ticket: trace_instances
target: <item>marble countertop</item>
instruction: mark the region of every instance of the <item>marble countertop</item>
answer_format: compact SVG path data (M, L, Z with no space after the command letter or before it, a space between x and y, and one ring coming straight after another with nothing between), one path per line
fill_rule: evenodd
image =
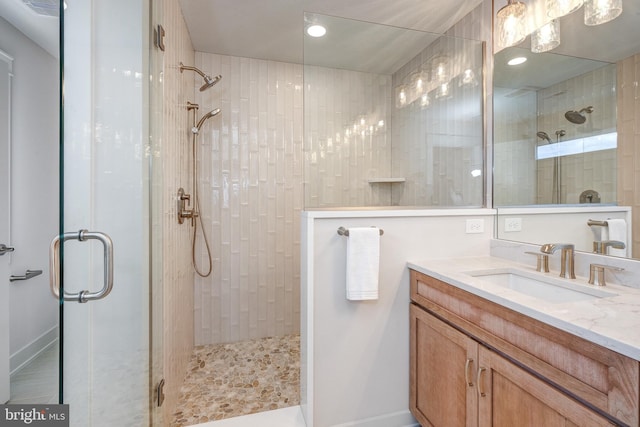
M603 298L597 298L581 301L554 303L527 295L467 274L472 271L511 268L568 282L572 286L583 286L593 290L595 286L587 284L587 278L578 276L575 280L557 278L559 272L539 273L531 266L496 257L474 257L468 258L436 259L427 261L408 262L409 268L433 277L476 295L607 348L634 359L640 361L640 289L617 285L609 285L595 288L616 295Z

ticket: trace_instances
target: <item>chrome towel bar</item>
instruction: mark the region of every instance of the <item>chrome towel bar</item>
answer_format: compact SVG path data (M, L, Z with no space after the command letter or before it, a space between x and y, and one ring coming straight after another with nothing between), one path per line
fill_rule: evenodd
M337 231L337 234L341 236L345 236L348 237L349 235L349 230L344 227L339 227ZM383 229L379 229L379 232L381 236L384 234L384 230Z

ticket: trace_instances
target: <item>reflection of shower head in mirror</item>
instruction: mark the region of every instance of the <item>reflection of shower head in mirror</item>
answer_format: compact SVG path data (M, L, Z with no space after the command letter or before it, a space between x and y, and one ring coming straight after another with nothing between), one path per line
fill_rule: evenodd
M219 114L221 110L219 109L221 108L217 108L213 110L204 115L192 129L192 133L197 134L198 134L206 120Z
M199 89L201 92L213 86L218 83L218 81L223 77L220 75L216 75L218 76L212 78L211 76L207 75L197 68L190 66L186 66L180 63L180 68L181 74L185 70L193 71L199 74L204 80L204 84Z
M573 110L565 112L565 118L570 122L576 124L582 124L586 122L586 117L584 113L591 114L594 110L594 106L589 106L577 111Z
M538 138L546 140L549 143L553 142L551 141L549 136L546 132L540 131L536 133L536 134Z

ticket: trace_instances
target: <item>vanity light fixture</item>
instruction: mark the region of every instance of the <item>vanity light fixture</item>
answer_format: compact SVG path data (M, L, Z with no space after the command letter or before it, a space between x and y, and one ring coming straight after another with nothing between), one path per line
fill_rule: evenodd
M560 43L560 27L559 20L554 19L532 33L531 38L531 51L535 53L542 53L556 48Z
M585 4L584 21L585 25L592 26L599 25L610 21L618 17L622 12L622 0L587 0Z
M547 16L552 19L556 19L569 14L575 11L580 8L583 4L585 0L547 0L546 2Z
M507 62L508 65L513 66L514 66L522 64L527 61L527 58L525 57L514 57Z
M504 48L516 45L520 43L525 39L527 35L525 22L526 18L526 5L522 2L514 0L508 0L507 5L498 10L496 16L497 18L496 25L498 29L498 38L499 46Z
M327 33L326 27L325 27L321 25L316 23L316 24L309 25L306 29L306 32L309 36L317 38L322 37Z

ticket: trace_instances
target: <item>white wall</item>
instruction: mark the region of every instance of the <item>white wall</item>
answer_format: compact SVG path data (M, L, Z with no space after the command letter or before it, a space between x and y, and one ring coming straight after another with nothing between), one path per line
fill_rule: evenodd
M43 270L43 274L27 281L13 282L10 286L11 369L14 370L57 337L58 305L49 290L48 252L49 242L57 234L58 220L58 74L58 61L0 17L0 49L14 57L12 100L12 143L11 222L12 244L16 249L11 258L11 275L23 275L27 269Z
M301 402L308 427L326 427L339 425L396 427L410 425L414 422L408 411L409 369L409 273L405 262L431 258L489 255L489 242L493 234L493 209L468 209L464 210L354 211L308 211L303 213L302 230L302 285ZM377 301L354 302L345 300L345 262L346 238L336 234L340 227L376 226L384 230L380 245L380 295ZM465 234L467 218L484 218L484 233Z

